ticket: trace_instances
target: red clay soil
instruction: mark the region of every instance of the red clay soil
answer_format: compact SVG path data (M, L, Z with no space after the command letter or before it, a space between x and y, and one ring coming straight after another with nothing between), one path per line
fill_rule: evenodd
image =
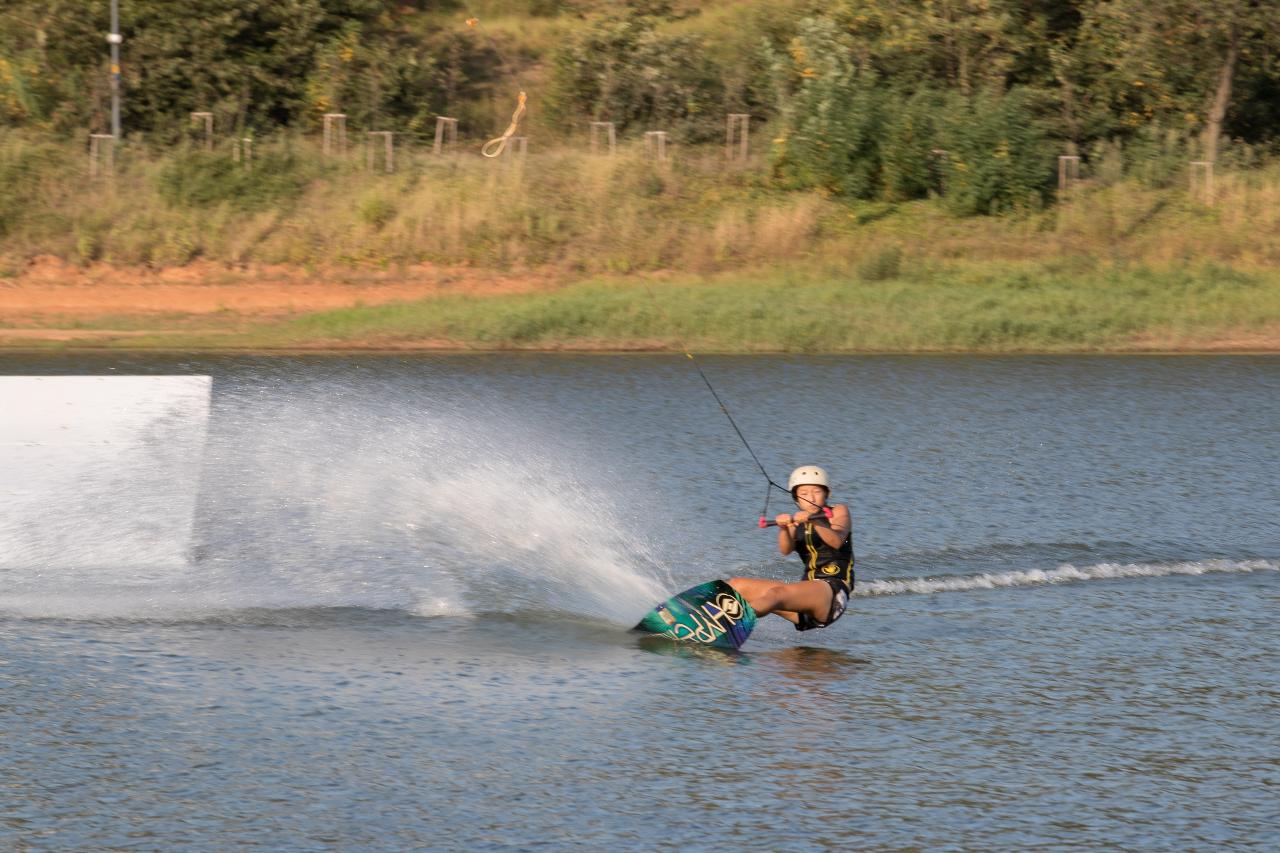
M562 281L544 272L514 274L421 264L388 270L307 270L298 267L270 266L235 268L208 262L195 262L181 267L156 270L95 265L82 267L44 256L28 263L16 277L0 278L0 326L0 335L16 337L15 332L38 336L51 331L62 337L100 337L102 333L73 329L49 330L50 321L89 321L107 317L198 316L226 312L248 318L276 317L329 309L414 300L434 295L453 294L493 295L556 288Z

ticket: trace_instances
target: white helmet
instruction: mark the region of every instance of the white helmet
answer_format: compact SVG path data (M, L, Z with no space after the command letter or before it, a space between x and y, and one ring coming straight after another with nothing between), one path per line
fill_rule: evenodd
M826 488L830 493L830 485L828 476L824 469L813 465L797 467L789 476L788 489L794 496L796 488L802 485L818 485Z

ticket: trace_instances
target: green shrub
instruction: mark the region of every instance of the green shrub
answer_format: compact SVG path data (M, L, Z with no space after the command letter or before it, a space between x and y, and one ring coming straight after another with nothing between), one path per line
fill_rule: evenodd
M951 210L962 215L1001 213L1021 208L1039 208L1047 198L1054 178L1054 155L1030 95L1025 89L1015 88L1006 93L988 89L974 96L950 95L943 119L942 146L946 151L945 198Z
M778 112L781 126L771 155L775 174L785 186L796 188L822 188L836 194L866 199L878 196L881 185L880 139L883 128L882 90L873 71L853 65L853 54L832 21L821 17L803 20L786 56L769 51L778 94Z
M886 198L894 202L927 197L930 193L941 192L944 164L937 154L938 118L944 99L941 94L930 89L923 89L915 93L891 96L898 108L886 111L881 153L883 192Z
M874 252L862 260L858 267L858 277L864 282L878 282L898 278L901 272L902 251L899 247L891 246Z
M87 264L100 259L103 251L103 243L101 234L98 230L77 228L74 233L75 241L75 260L81 264Z
M39 203L42 188L47 180L70 169L64 146L30 143L18 137L10 137L0 149L0 237L14 230L18 222L29 215L31 208Z
M209 207L225 202L240 210L259 210L281 202L290 201L302 193L309 181L319 173L320 167L314 158L309 162L289 152L268 151L254 157L252 170L247 170L224 152L191 151L176 155L160 170L157 190L166 203L176 207L186 206Z
M362 222L375 228L380 229L393 219L397 211L395 204L380 194L372 194L365 197L358 206L358 216Z
M1199 141L1185 132L1168 128L1156 121L1137 129L1123 144L1123 158L1125 173L1135 177L1146 186L1156 188L1166 188L1185 179L1188 161L1198 159Z

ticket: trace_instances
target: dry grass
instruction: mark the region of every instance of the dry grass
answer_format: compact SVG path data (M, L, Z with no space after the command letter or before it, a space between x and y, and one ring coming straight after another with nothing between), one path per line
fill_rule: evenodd
M9 133L0 139L0 272L21 268L26 258L48 254L71 262L172 267L198 259L234 266L251 263L384 268L427 262L509 270L550 269L565 277L664 271L709 275L801 265L834 276L879 280L937 275L939 270L989 268L996 277L1020 263L1077 277L1129 266L1175 270L1211 264L1264 274L1280 266L1280 167L1218 175L1213 206L1191 200L1185 188L1151 189L1129 180L1086 190L1055 209L1016 217L956 218L931 200L904 204L840 202L816 193L772 189L762 163L740 171L726 168L721 149L674 149L670 164L647 163L638 145L623 145L617 157L591 156L580 147L532 148L527 159L483 160L470 142L455 156L436 157L424 146L401 148L396 175L366 172L357 146L345 161L325 160L310 139L260 140L258 170L248 182L231 172L205 173L218 163L173 152L126 151L121 155L122 173L113 181L88 181L85 153L77 147ZM172 190L176 180L191 197Z

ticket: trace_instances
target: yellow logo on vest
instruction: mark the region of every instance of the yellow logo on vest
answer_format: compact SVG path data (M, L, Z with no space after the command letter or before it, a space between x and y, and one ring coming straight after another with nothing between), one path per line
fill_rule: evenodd
M834 564L829 564L821 567L821 572L825 575L837 575L840 571L840 567Z

